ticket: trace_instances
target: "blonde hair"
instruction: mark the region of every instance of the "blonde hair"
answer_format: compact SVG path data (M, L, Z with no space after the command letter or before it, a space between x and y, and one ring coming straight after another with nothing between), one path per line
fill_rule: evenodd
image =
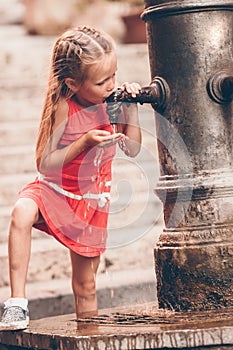
M58 38L54 46L47 92L45 99L41 120L38 133L36 148L36 161L38 170L45 146L51 136L55 118L55 114L60 98L71 98L73 93L68 87L65 82L66 77L74 79L77 83L82 84L87 77L88 71L88 65L95 63L99 60L106 54L110 53L115 49L113 39L105 33L86 26L68 30Z

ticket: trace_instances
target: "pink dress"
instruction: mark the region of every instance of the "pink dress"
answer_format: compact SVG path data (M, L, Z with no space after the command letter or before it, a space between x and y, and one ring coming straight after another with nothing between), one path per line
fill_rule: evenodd
M115 154L115 145L105 147L99 147L95 146L84 151L74 159L60 168L46 174L38 175L34 182L27 184L19 193L19 198L32 198L36 203L44 220L33 226L53 236L64 245L78 254L89 257L97 256L105 251L107 235L107 227L111 179L111 170L112 160ZM105 104L99 105L97 111L94 112L87 109L83 109L72 99L67 101L69 106L68 121L58 146L60 148L67 146L88 131L94 129L100 129L112 132L112 127L109 122Z

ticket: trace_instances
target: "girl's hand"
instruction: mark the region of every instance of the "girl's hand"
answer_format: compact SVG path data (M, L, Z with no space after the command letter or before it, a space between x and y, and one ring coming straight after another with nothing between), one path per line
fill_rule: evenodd
M136 95L140 93L141 88L140 84L139 84L135 82L131 83L126 82L122 84L121 88L126 91L130 94L131 94L132 97L136 97Z
M105 130L90 130L82 137L84 137L84 141L87 147L92 147L102 143L103 142L112 141L116 142L120 140L121 138L125 136L124 134L120 133L116 133L112 134L109 132Z
M134 157L139 153L141 145L141 132L139 123L138 112L138 108L137 103L131 103L127 104L122 104L122 114L119 119L121 125L118 126L120 131L124 132L125 138L120 140L119 146L127 156ZM140 84L136 83L131 83L125 82L121 88L128 92L127 93L131 94L132 98L136 97L136 95L140 92L141 88Z
M138 108L137 103L132 101L131 103L123 103L122 106L122 113L123 111L121 118L118 119L124 124L139 125L138 116ZM130 83L126 82L122 84L121 89L125 90L128 94L131 94L132 98L133 98L137 97L135 96L140 93L141 87L139 83L135 82Z

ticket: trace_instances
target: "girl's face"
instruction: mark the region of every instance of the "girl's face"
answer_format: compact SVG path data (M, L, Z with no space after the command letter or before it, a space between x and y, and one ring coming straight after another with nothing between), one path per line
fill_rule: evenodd
M117 63L116 52L111 53L107 54L97 63L91 65L88 69L87 79L77 88L76 95L79 102L82 106L87 107L100 104L104 102L107 97L114 91L115 85L115 77L117 69Z

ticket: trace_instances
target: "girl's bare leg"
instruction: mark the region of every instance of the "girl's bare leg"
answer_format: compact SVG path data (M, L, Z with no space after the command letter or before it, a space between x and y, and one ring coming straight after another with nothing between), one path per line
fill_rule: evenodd
M91 258L79 255L72 251L70 251L71 260L72 268L72 285L75 301L75 305L77 317L84 317L90 315L97 314L97 310L96 283L95 284L96 275L100 260L99 256Z
M19 297L24 299L26 294L25 287L29 261L30 257L31 247L31 232L32 226L38 219L38 208L35 202L28 198L20 198L16 203L13 209L12 213L12 217L10 225L8 244L9 258L9 268L11 288L11 297L14 298Z

